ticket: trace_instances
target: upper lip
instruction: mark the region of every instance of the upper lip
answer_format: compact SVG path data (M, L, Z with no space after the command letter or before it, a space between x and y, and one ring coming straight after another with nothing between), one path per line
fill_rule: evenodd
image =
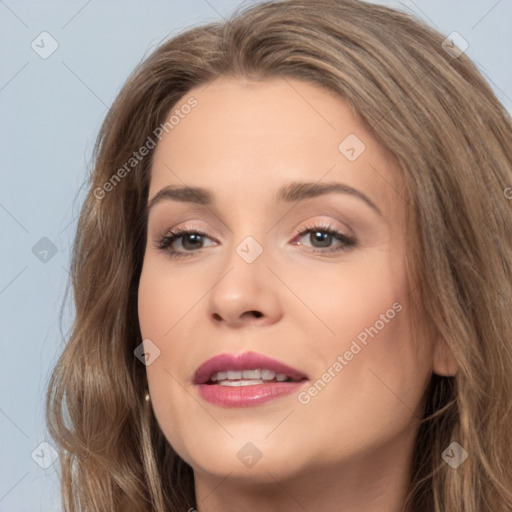
M194 384L204 384L209 381L212 375L217 372L232 370L267 369L271 370L277 373L285 374L294 380L301 380L309 378L304 373L281 362L264 355L253 352L246 352L239 354L227 354L229 353L220 354L209 359L200 365L195 372L193 380Z

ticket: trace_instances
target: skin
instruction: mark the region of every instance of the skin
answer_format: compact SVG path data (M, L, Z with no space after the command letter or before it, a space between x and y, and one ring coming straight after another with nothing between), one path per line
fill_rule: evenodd
M177 107L193 96L199 104L160 140L155 150L148 201L165 185L185 185L208 188L216 200L210 207L169 200L160 201L149 211L148 238L139 290L139 318L142 336L157 345L161 353L147 368L151 403L163 433L180 456L194 469L198 512L257 511L291 511L399 512L405 495L413 444L422 412L422 395L431 372L452 376L457 368L446 346L426 335L416 342L412 340L409 302L414 283L408 283L405 271L405 207L397 164L342 99L315 85L298 80L271 79L259 82L222 78L187 92ZM196 367L214 355L252 350L279 360L311 376L302 389L306 391L331 368L331 380L306 404L300 403L296 393L250 408L225 408L203 401L192 382ZM354 195L333 193L292 203L277 202L273 196L279 187L292 181L339 182L359 190L378 206L382 216ZM332 366L364 329L374 325L397 301L403 307L365 346L337 373ZM176 260L154 243L176 226L208 232L200 249L190 249L183 237L173 243L175 250L194 254ZM313 234L297 235L295 231L322 223L357 238L357 245L337 253L312 253L342 245L335 239L323 250ZM350 162L337 146L350 134L355 134L367 146L357 159ZM250 265L235 250L248 235L261 245L263 253ZM261 452L261 459L250 468L242 463L236 453L249 441Z

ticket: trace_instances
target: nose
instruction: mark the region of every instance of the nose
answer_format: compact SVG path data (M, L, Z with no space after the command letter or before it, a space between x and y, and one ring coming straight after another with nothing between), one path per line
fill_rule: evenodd
M209 296L209 316L216 325L224 325L234 327L241 327L245 325L270 325L278 321L282 316L282 302L280 294L280 283L273 273L267 266L268 259L265 250L253 261L244 257L239 245L239 253L235 249L227 258L226 265L222 267L223 271L214 285Z

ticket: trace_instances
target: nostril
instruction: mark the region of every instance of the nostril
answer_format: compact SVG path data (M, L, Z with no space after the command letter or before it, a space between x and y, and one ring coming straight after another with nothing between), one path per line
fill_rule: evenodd
M258 311L251 311L251 312L254 316L258 318L262 316L262 313Z

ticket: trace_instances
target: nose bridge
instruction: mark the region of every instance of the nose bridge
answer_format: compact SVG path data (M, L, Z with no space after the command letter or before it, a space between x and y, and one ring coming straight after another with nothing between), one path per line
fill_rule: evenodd
M248 265L251 265L260 260L260 265L262 260L267 259L261 257L265 251L263 243L268 248L267 239L263 240L264 235L259 235L258 237L260 241L255 237L251 233L243 238L241 242L235 247L235 251L242 261Z
M247 265L251 265L267 257L262 258L268 247L269 236L272 234L265 220L266 211L264 205L260 202L256 201L254 194L252 197L252 203L248 200L237 199L232 203L231 212L239 212L231 224L229 236L231 238L229 246L233 248L234 253L231 260L233 265L239 261Z
M265 264L268 263L268 238L262 225L257 229L253 229L254 223L248 222L244 225L250 228L240 225L232 230L231 234L232 240L229 244L229 253L226 255L225 266L229 273L228 281L235 280L234 286L249 286L254 295L266 279L264 275L268 271Z

